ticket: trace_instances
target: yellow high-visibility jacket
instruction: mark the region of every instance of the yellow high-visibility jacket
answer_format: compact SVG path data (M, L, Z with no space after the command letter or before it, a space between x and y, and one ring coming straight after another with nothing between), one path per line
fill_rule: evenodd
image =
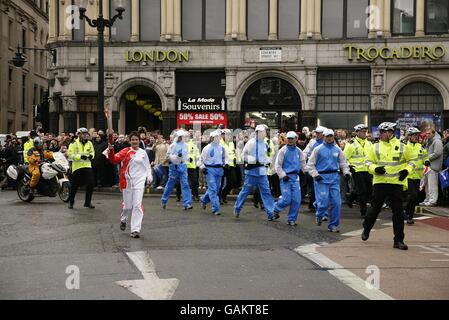
M85 144L81 143L80 139L78 138L73 143L69 145L68 152L69 160L72 161L72 173L79 169L84 168L91 168L91 160L89 159L83 160L80 156L84 155L88 157L91 156L91 159L95 156L94 148L92 142L88 140Z
M349 165L354 166L355 172L365 172L369 170L366 164L366 157L368 153L370 148L372 147L372 143L366 139L362 139L358 137L355 137L352 143L346 143L345 147L343 152L349 163Z
M423 177L424 163L424 162L429 160L429 156L428 155L427 150L424 149L420 143L412 143L410 140L407 144L407 146L410 150L412 158L411 160L414 161L414 162L416 166L413 171L409 174L408 179L413 179L418 180L422 178Z
M191 140L187 143L189 160L187 163L187 168L190 169L196 169L197 166L197 162L200 156L200 153L198 148L195 142ZM192 162L190 162L190 159L192 159Z

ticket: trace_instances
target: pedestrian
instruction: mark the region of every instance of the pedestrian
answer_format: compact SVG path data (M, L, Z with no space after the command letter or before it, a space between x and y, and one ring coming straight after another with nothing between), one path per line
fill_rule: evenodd
M157 137L157 140L153 148L155 152L154 169L157 174L158 181L154 181L154 187L159 190L163 190L164 189L168 179L168 164L167 153L169 145L168 145L163 136L159 134Z
M370 210L369 209L363 223L363 231L361 237L363 241L367 240L385 201L388 196L391 209L393 214L392 218L393 222L394 242L393 247L402 250L407 250L408 246L404 242L404 218L402 206L403 198L403 193L406 181L404 181L416 165L412 160L410 149L397 139L394 133L396 124L389 122L382 122L378 127L380 134L380 140L374 144L368 153L366 162L369 170L373 175L373 197Z
M280 149L275 160L275 169L280 181L280 187L282 196L275 205L274 213L277 214L284 210L286 207L290 206L287 219L287 224L291 226L296 226L296 223L299 213L301 201L301 192L299 178L300 171L305 170L306 164L305 155L296 145L298 139L297 134L293 131L289 131L286 136L287 140L287 144Z
M221 132L221 144L224 148L226 152L227 156L229 160L228 166L224 170L224 176L222 180L222 188L220 188L221 192L221 199L223 203L227 203L227 197L232 190L236 188L240 187L240 182L238 178L239 173L239 169L237 166L237 162L236 151L231 130L227 129L223 129Z
M187 144L183 141L188 134L184 129L177 130L174 135L174 141L167 150L167 157L169 160L169 177L161 199L161 205L164 210L169 198L178 180L180 182L182 194L184 210L188 210L193 209L192 202L192 197L190 187L188 183L188 179L187 164L189 156L188 155L188 149Z
M120 177L120 186L123 196L122 210L120 220L120 228L123 232L126 228L130 213L131 215L131 237L135 238L139 238L141 229L144 212L144 208L142 204L145 185L151 184L152 180L152 173L149 159L146 151L140 148L140 138L138 132L134 131L129 134L131 146L123 149L117 154L114 151L114 145L109 143L108 152L108 161L115 165L121 164Z
M332 129L326 129L323 133L325 139L323 143L314 149L307 163L307 170L313 178L315 183L314 187L315 191L317 212L316 210L316 222L319 227L328 209L330 213L328 227L328 231L333 232L339 232L340 216L341 212L340 181L339 171L342 171L345 178L349 180L351 176L348 164L343 152L335 143L335 136Z
M187 165L189 185L192 191L193 198L195 201L199 201L199 183L197 166L200 156L200 151L197 145L193 139L193 132L188 133L187 140L187 145L188 149L189 157Z
M406 138L408 141L406 145L410 150L411 156L411 160L415 162L415 166L412 172L408 176L407 182L408 186L405 212L408 226L414 224L413 218L415 210L415 207L418 203L418 198L420 186L421 179L423 175L424 166L430 166L429 158L427 152L423 147L418 141L421 131L414 127L409 127L406 132Z
M273 221L279 218L279 214L273 214L274 208L274 201L270 191L269 184L267 176L268 170L267 166L271 163L270 154L270 147L266 140L267 133L265 125L257 125L255 130L256 136L248 141L243 150L243 158L245 165L245 178L243 187L238 196L234 208L234 214L236 218L239 218L241 210L248 196L252 191L254 187L257 187L260 193L265 210L269 221Z
M351 208L355 197L357 199L359 204L361 217L365 217L367 210L367 204L370 199L370 197L372 190L372 177L366 165L366 156L372 145L366 138L367 134L368 126L364 124L359 124L354 127L357 136L351 141L345 145L344 152L349 164L355 186L355 191L348 195L347 202L349 207Z
M71 163L71 171L72 175L69 199L69 209L73 209L76 193L80 186L85 185L86 189L84 207L92 209L96 208L94 207L91 202L94 184L92 168L91 162L95 155L94 147L91 141L88 140L89 134L87 128L80 128L77 130L78 138L71 144L70 144L68 152Z
M430 165L430 172L426 176L427 181L425 191L426 189L426 197L424 201L420 205L428 207L436 206L438 199L438 186L439 180L438 175L442 168L443 160L443 145L441 140L441 136L436 132L434 128L430 127L425 130L427 139L426 148L429 157Z
M228 154L225 149L220 143L221 137L221 130L216 130L211 133L210 136L212 140L202 151L200 159L200 168L206 176L207 184L207 191L200 199L202 207L205 210L208 203L211 202L212 206L212 213L215 215L220 215L220 189L222 178L224 174L224 169L228 164L229 159Z

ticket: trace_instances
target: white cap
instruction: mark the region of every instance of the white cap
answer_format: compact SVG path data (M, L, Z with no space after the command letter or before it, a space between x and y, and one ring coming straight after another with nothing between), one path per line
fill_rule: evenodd
M220 130L216 130L210 133L210 137L216 137L221 136L221 132Z
M325 127L319 126L315 129L316 134L317 133L325 133L323 132L327 129Z
M231 130L229 129L222 129L221 132L221 134L230 134L231 132Z
M255 131L266 131L266 126L264 125L257 125L255 129Z
M325 129L323 133L325 137L326 136L330 136L330 135L334 136L334 131L331 129Z
M289 131L286 136L288 138L297 138L297 134L293 131Z
M189 134L188 132L182 129L181 129L177 131L176 130L175 136L179 137L188 136Z

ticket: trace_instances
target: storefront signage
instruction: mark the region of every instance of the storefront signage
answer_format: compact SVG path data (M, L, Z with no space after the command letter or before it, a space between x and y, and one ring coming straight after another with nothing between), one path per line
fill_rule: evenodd
M429 59L432 61L437 61L444 57L447 49L442 45L438 45L433 47L427 46L406 46L398 48L394 48L386 46L382 47L377 47L371 46L367 48L362 48L355 45L347 44L343 46L348 52L348 60L364 60L370 62L374 61L379 58L384 60L397 59Z
M259 62L282 62L282 48L260 48L259 51Z
M195 124L208 125L214 125L227 124L227 116L226 112L177 112L177 126L184 125L191 125Z
M191 97L183 98L179 97L177 101L177 111L199 111L203 112L214 111L226 111L226 100L222 97L218 98L210 97Z
M397 122L398 124L398 128L403 129L410 127L415 127L420 128L424 123L431 124L435 126L437 130L441 130L441 115L439 114L412 113L403 113L399 115Z
M166 62L174 63L177 62L189 62L189 50L182 51L178 50L170 49L172 50L126 50L125 55L126 62L130 63L134 62L138 63L143 62L157 62L155 63Z

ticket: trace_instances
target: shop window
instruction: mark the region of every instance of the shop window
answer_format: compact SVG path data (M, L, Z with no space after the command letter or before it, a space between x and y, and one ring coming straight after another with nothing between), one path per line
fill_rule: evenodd
M349 129L352 131L354 126L358 124L363 123L368 124L368 112L343 113L331 112L317 112L317 125L335 129Z
M123 15L123 19L117 19L114 24L114 26L110 30L110 36L111 40L120 41L129 41L131 36L131 1L125 1L124 4L125 12ZM110 1L110 17L112 17L117 13L115 9L114 1Z
M299 31L300 21L300 8L301 0L284 0L278 2L278 37L280 40L287 39L298 39L300 30Z
M392 16L391 22L392 24L392 33L395 35L414 35L415 31L415 0L394 0L391 2L392 8L391 12Z
M249 40L268 40L269 18L269 0L247 0L247 36Z
M341 71L329 70L320 70L317 75L317 111L338 111L342 112L365 111L369 111L370 99L370 71L368 70Z
M425 19L426 24L425 26L427 34L434 34L449 33L449 0L427 0L426 3L426 21Z
M161 0L140 0L140 40L145 41L159 41L160 37L161 13L160 9Z
M221 0L191 0L182 2L182 38L185 40L223 40L225 33L225 24L226 2Z
M367 37L368 33L366 22L368 18L367 9L369 5L369 0L322 0L322 34L323 38L360 38Z

